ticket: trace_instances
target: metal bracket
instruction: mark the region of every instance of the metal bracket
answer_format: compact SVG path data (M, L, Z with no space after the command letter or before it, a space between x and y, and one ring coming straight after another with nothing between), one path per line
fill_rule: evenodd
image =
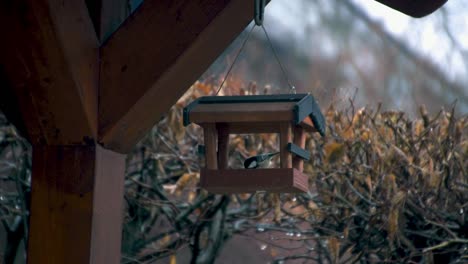
M255 23L257 26L261 26L263 24L264 16L264 12L265 4L266 0L255 0L254 3L254 17Z
M303 159L304 160L308 161L309 160L311 155L309 151L305 150L297 145L293 143L288 143L287 148L288 151L297 156Z

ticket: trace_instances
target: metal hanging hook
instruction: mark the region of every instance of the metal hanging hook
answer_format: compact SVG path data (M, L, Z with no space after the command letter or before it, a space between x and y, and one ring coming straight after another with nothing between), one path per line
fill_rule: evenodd
M258 27L259 26L263 25L264 15L265 4L266 0L255 0L254 3L254 17L255 23Z

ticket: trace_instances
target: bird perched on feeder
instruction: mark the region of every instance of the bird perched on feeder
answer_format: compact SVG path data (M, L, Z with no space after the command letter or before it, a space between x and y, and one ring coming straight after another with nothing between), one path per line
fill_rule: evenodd
M263 168L268 167L271 161L274 156L280 153L281 152L274 152L276 153L272 153L262 154L258 155L247 158L244 162L244 168L249 169Z

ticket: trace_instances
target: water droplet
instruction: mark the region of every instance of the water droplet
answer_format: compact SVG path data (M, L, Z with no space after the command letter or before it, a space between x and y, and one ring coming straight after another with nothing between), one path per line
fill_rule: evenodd
M296 236L297 237L301 237L302 236L301 233L297 233Z
M267 245L266 244L262 244L260 247L261 250L265 250L267 247Z
M312 251L316 249L313 247L308 247L308 249Z
M21 208L19 204L16 204L15 207L15 209L20 210L18 209L22 209Z
M266 230L262 227L258 227L257 230L259 232L263 232Z
M286 236L294 236L294 233L292 232L288 232L287 231Z
M464 212L464 209L462 207L459 212L461 214L465 213Z
M293 197L292 200L294 202L296 202L297 198L295 197Z
M4 201L5 199L5 197L4 196L0 196L0 201Z
M342 235L341 234L340 239L344 239L345 237L346 236Z

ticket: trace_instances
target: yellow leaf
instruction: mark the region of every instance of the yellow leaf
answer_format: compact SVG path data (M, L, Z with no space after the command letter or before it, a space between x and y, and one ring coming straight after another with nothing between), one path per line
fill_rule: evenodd
M197 177L197 173L184 173L178 180L176 183L176 187L175 191L178 192L182 191L191 181Z
M171 240L171 236L169 235L165 235L161 240L160 242L162 247L166 246L170 241Z
M273 204L275 209L274 210L274 218L275 222L280 223L281 221L282 214L281 209L281 203L280 199L279 194L276 193L271 195L273 195Z
M342 134L342 137L347 140L352 140L354 137L354 132L353 127L349 127L349 128L345 130Z
M360 139L365 142L367 142L371 138L369 129L366 128L361 134Z
M190 203L194 202L193 201L196 197L196 193L192 191L188 194L187 201Z
M324 146L325 156L326 161L328 161L330 163L334 163L338 161L343 157L345 153L345 149L344 144L335 142L330 142L332 143L329 143Z
M174 254L170 256L170 264L177 264L176 254L175 256Z
M417 120L416 122L415 120L414 127L414 135L417 137L419 137L422 133L424 130L424 124L422 120Z

